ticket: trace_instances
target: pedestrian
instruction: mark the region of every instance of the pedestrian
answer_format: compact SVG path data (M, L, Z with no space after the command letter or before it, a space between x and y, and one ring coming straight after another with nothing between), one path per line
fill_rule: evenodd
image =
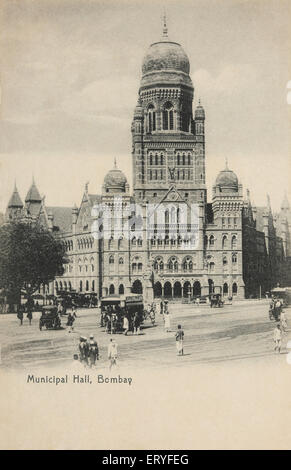
M125 331L124 330L124 335L127 335L129 330L129 321L127 316L125 315L124 314L123 321L123 328Z
M19 305L18 310L17 317L20 321L20 326L24 325L23 324L23 310L24 310L22 305Z
M77 318L76 308L74 304L72 307L72 314L75 319Z
M75 319L74 315L70 312L69 312L67 320L68 331L70 333L74 330L74 326L73 326Z
M162 300L160 303L160 314L163 315L164 309L164 304Z
M165 321L165 326L164 324L166 332L170 332L171 331L171 327L170 314L168 310L167 314L165 311L164 317Z
M183 347L184 332L182 329L181 325L179 323L178 328L176 334L176 341L177 355L179 355L179 356L184 354Z
M29 321L29 325L31 325L32 319L32 312L30 309L27 314L27 317Z
M118 355L117 350L117 345L116 341L112 338L111 337L110 342L108 348L108 358L110 362L109 363L109 367L110 371L113 366L117 366L117 359Z
M199 295L196 299L196 303L199 308L200 302L200 298Z
M285 332L286 332L287 328L287 322L285 312L282 310L280 317L280 322L281 330Z
M138 312L137 311L134 315L134 334L135 334L139 335L140 333L140 321Z
M94 336L92 335L90 335L89 348L88 354L89 358L89 365L91 368L96 365L96 360L99 360L99 351L97 342L94 340Z
M280 325L278 324L275 329L273 338L274 340L275 346L274 350L276 351L277 350L279 354L281 350L281 347L282 334L281 330Z

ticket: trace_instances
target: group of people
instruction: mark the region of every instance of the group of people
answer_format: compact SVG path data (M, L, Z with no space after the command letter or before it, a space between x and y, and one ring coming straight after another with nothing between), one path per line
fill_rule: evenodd
M86 367L90 367L91 368L95 366L96 364L96 360L99 360L99 350L98 345L96 340L95 340L93 335L90 335L90 337L88 341L87 337L81 336L79 342L79 359L82 364Z
M79 354L75 353L73 357L74 361L74 365L77 361L86 368L92 368L96 366L96 361L100 359L99 353L99 349L98 344L93 335L91 335L88 341L87 337L81 336L79 342ZM114 338L111 338L108 347L108 352L109 368L111 371L112 367L117 366L118 352L118 346Z
M123 313L121 311L118 307L106 306L101 312L101 319L100 326L105 328L106 333L110 334L114 334L118 332L123 332L126 336L130 331L133 334L140 334L140 330L141 324L143 320L141 315L138 311L130 313L129 312Z
M32 314L34 303L32 299L31 300L27 300L26 304L21 304L18 306L17 317L18 318L20 323L19 324L21 327L23 324L24 314L26 313L27 318L29 322L29 325L31 325L33 316L32 315Z

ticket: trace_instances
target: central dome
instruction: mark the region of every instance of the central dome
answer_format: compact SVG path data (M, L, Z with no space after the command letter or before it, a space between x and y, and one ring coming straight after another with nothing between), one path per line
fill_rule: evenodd
M175 42L169 41L162 41L154 43L150 46L149 50L144 58L142 66L142 72L143 76L151 72L161 71L166 70L172 70L182 72L188 75L190 71L190 65L189 60L181 45Z

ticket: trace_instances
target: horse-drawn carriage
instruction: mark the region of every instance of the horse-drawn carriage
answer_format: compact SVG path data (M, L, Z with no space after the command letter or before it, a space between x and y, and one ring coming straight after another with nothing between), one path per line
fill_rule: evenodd
M57 310L57 306L46 306L41 308L41 316L39 322L39 328L41 331L44 326L47 329L60 329L61 327L61 320Z

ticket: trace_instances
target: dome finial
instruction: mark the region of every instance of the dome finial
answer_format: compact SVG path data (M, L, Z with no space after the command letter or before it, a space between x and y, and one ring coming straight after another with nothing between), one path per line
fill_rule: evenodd
M163 38L168 38L168 32L167 23L166 12L164 8L163 23Z
M225 170L229 170L228 165L228 159L226 156L225 161Z
M117 164L116 157L114 157L114 168L117 168Z

